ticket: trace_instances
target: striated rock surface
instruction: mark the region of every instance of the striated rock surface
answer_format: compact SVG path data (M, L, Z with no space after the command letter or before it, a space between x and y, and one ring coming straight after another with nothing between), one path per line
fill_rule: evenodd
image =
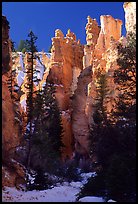
M55 36L52 40L51 59L50 71L49 73L48 80L52 80L55 83L56 87L56 96L59 106L59 107L62 112L62 118L64 133L63 137L63 141L66 147L65 148L64 155L63 157L69 156L69 158L72 154L72 142L73 138L72 133L71 112L72 112L71 101L70 97L72 96L74 92L77 87L77 83L78 77L80 73L83 68L82 57L83 59L83 46L81 45L79 39L77 42L75 34L69 30L68 31L65 37L61 30L57 29L55 32Z
M14 163L13 160L15 156L15 150L17 146L18 146L20 142L19 132L19 125L15 119L16 119L14 109L15 108L12 100L10 94L8 87L7 82L9 76L10 66L9 64L11 59L10 57L11 55L10 51L11 51L10 47L9 34L9 24L6 18L7 17L1 17L4 22L2 25L2 42L7 42L2 44L2 71L3 75L2 76L2 161L3 165L2 172L2 186L18 186L19 184L24 182L24 171L22 167L14 160Z
M125 13L125 24L127 33L133 31L134 27L135 24L136 26L136 2L124 2L124 5L123 5Z
M41 72L36 77L41 80L38 84L34 84L34 89L42 88L46 80L51 80L54 82L56 89L56 96L62 115L62 120L64 132L63 141L66 147L64 150L63 158L72 156L73 151L81 155L87 155L89 150L89 129L93 122L94 122L92 116L95 110L94 103L95 105L95 99L97 95L96 89L97 77L98 72L106 74L107 78L107 85L109 89L108 98L104 101L109 113L112 109L114 104L114 99L117 93L113 78L114 70L118 68L116 60L118 56L117 50L117 46L119 42L123 43L125 46L126 38L121 36L122 20L116 19L109 15L100 16L101 25L99 26L96 19L92 19L89 15L87 18L86 31L86 45L81 45L80 40L77 40L76 35L69 29L65 37L61 30L57 29L55 32L55 37L52 38L52 46L51 53L40 52L36 53L35 68ZM23 54L18 52L19 53L12 53L12 69L16 69L16 82L19 86L22 92L20 99L22 110L24 112L26 100L26 90L24 85L26 80L25 71L29 65L29 54L27 53ZM127 33L133 31L133 27L136 23L136 2L125 2L124 5ZM5 24L6 20L3 17L3 24L5 29L2 30L4 36L2 43L3 43L3 53L2 57L3 61L3 71L11 69L9 65L10 59L9 61L10 53L9 55L10 48L8 38L8 34L7 32L9 28L7 24ZM6 44L7 41L9 44Z
M122 21L118 19L114 19L112 16L108 15L104 15L100 16L101 25L101 29L99 35L96 46L95 45L94 58L100 59L101 58L103 53L110 47L110 42L113 38L116 42L121 36L121 31Z
M87 99L86 114L89 120L89 125L93 124L93 120L92 116L95 110L95 99L97 96L96 86L97 80L97 73L99 72L107 75L107 85L109 88L110 92L109 101L105 100L105 104L108 109L108 111L111 111L113 104L114 92L115 86L113 80L113 73L117 66L116 60L117 56L117 51L116 49L117 43L121 36L121 31L122 21L117 19L115 19L111 16L107 15L104 15L100 17L101 23L101 30L100 30L96 45L95 46L92 50L90 64L92 64L92 68L93 72L91 84L90 82L89 87L89 91Z
M88 119L85 113L86 103L87 98L87 94L88 90L87 91L88 85L92 79L92 68L93 67L89 66L82 71L78 79L77 89L75 91L72 101L72 110L73 108L72 117L72 127L75 145L75 152L79 155L87 156L89 151L89 126Z
M84 50L83 65L84 68L91 65L92 63L93 53L95 46L97 42L98 36L99 38L100 27L97 22L96 19L92 19L89 15L87 18L88 22L86 25L85 30L86 28L86 40L87 44L84 46Z

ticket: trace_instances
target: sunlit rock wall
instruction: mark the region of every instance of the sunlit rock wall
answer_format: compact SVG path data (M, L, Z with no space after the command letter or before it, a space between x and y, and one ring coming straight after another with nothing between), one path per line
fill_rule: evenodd
M136 26L136 2L124 2L124 5L123 5L125 13L125 24L127 33L133 31L134 27L135 24Z
M63 135L63 141L66 147L65 148L63 156L64 157L68 156L71 157L72 153L72 141L73 143L72 126L71 117L72 111L71 102L71 98L74 93L74 92L77 87L78 76L83 68L82 57L83 59L83 46L81 45L79 40L76 40L76 37L74 33L70 31L70 28L68 31L65 37L61 30L57 29L55 32L55 36L52 40L51 59L51 63L50 70L48 78L53 81L56 85L56 96L59 106L60 109L62 113L62 119L64 132Z
M20 183L24 183L24 171L22 167L19 163L14 160L15 156L15 151L16 147L20 144L19 125L16 119L15 114L15 106L11 97L7 82L10 75L11 67L10 63L11 61L11 44L9 38L9 23L6 18L6 16L2 17L2 166L2 186L14 186L19 187Z
M100 17L101 23L101 27L97 41L97 42L93 50L93 52L91 56L90 64L92 64L92 80L90 84L89 85L89 91L87 100L86 113L86 114L89 119L89 123L90 127L94 122L92 116L95 110L95 99L97 96L96 86L97 80L97 73L99 72L107 75L107 87L109 87L109 94L110 92L109 101L105 100L106 107L110 112L113 106L114 91L115 87L113 80L113 75L114 71L117 67L116 59L117 57L117 43L119 40L121 36L121 31L122 21L118 19L114 19L112 16L108 15L104 15Z

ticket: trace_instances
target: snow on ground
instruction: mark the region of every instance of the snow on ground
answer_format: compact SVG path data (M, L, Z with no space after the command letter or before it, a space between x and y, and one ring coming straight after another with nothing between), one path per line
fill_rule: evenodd
M106 202L117 202L111 199Z
M81 202L105 202L105 200L101 197L89 196L85 196L87 197L84 197L78 200Z
M2 193L2 202L77 202L76 199L77 199L77 195L80 191L80 189L90 176L94 176L97 174L93 173L85 173L87 174L82 174L82 181L72 182L71 183L65 182L61 184L58 183L57 186L50 189L38 191L38 190L29 191L25 191L17 190L16 188L12 187L5 187L5 188ZM79 202L106 202L102 197L88 196L79 199ZM107 202L115 202L117 201L110 200Z
M50 53L46 53L47 57L50 58L52 54Z
M79 190L73 187L69 186L58 186L60 187L55 187L51 189L40 191L32 190L34 191L28 191L26 192L20 191L14 188L6 188L2 195L2 202L74 202L76 199L75 193L76 195L79 191Z

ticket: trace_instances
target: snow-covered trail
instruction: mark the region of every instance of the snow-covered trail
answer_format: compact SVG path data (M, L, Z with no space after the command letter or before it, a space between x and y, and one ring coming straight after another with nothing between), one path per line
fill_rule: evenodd
M39 191L35 190L31 191L22 191L18 190L15 188L5 187L5 190L3 190L2 195L2 201L5 202L75 202L77 197L76 195L79 193L80 189L83 185L83 184L87 182L87 181L90 176L94 176L96 175L95 172L91 172L89 173L85 173L81 174L82 178L82 180L77 182L70 182L72 183L67 182L61 183L63 184L57 183L56 187L54 187L50 189Z
M77 202L76 199L77 199L77 195L80 191L80 189L83 185L83 184L87 182L87 181L90 176L94 176L97 175L93 172L89 173L86 173L82 174L82 181L74 182L70 182L72 183L67 182L61 183L63 184L58 183L57 186L50 189L44 190L38 191L40 190L27 191L23 191L15 189L17 188L5 187L5 188L2 193L2 202ZM106 201L101 197L89 196L87 196L80 199L79 198L79 202L117 202L112 200Z
M32 190L34 191L28 191L26 192L20 191L14 188L6 188L2 195L2 202L75 202L76 200L76 195L79 191L80 190L76 188L71 186L58 186L60 187L55 187L51 189L40 191Z

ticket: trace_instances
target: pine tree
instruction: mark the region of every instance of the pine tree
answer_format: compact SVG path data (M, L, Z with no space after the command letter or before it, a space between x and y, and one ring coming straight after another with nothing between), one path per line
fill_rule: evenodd
M124 46L121 44L118 45L118 54L119 56L117 60L119 67L117 70L115 70L114 76L114 80L117 85L117 88L119 92L119 94L116 101L116 111L115 113L116 117L120 118L124 118L128 119L133 118L135 117L136 107L136 34L134 31L133 33L129 33L127 36L127 44Z
M35 53L37 50L37 46L35 45L37 38L31 30L30 33L28 35L29 41L27 38L26 43L27 49L30 53L30 65L28 67L26 72L27 76L27 82L25 86L27 89L27 97L26 104L27 119L28 127L26 133L26 137L28 140L28 157L27 166L29 171L30 161L31 142L33 133L33 117L34 99L34 71L35 73L34 66Z
M39 169L50 171L56 160L61 159L62 147L63 147L62 138L62 130L61 117L57 102L55 98L55 89L54 84L48 83L46 83L46 84L43 89L43 90L37 92L35 99L35 106L33 114L34 116L34 128L32 142L32 150L33 148L31 155L32 167L36 169L41 168Z
M106 130L107 126L109 128L110 123L108 118L107 115L107 109L105 101L106 100L108 99L108 95L109 91L107 85L107 77L106 73L101 73L99 70L97 73L96 81L95 86L96 84L96 96L94 106L95 110L93 114L93 119L94 123L91 125L90 134L90 154L92 158L92 159L96 165L99 164L98 159L99 161L98 154L98 150L99 142L102 138L104 134L103 134ZM94 164L93 165L94 167Z
M96 83L96 93L97 97L96 95L94 106L96 110L95 111L93 115L94 122L97 124L100 124L102 122L106 122L107 120L107 109L105 103L105 98L106 100L108 96L107 79L106 73L102 73L98 72L97 74Z
M118 58L117 62L119 67L115 72L114 76L115 82L119 91L119 94L117 98L114 112L109 116L113 118L111 118L109 124L105 126L100 125L100 121L97 125L92 131L92 143L95 148L94 150L102 167L95 178L92 177L88 182L83 188L81 192L81 196L92 195L96 192L96 195L114 199L118 202L136 202L136 109L136 61L136 38L135 33L129 33L127 37L127 42L126 46L121 45L121 43L118 47Z

